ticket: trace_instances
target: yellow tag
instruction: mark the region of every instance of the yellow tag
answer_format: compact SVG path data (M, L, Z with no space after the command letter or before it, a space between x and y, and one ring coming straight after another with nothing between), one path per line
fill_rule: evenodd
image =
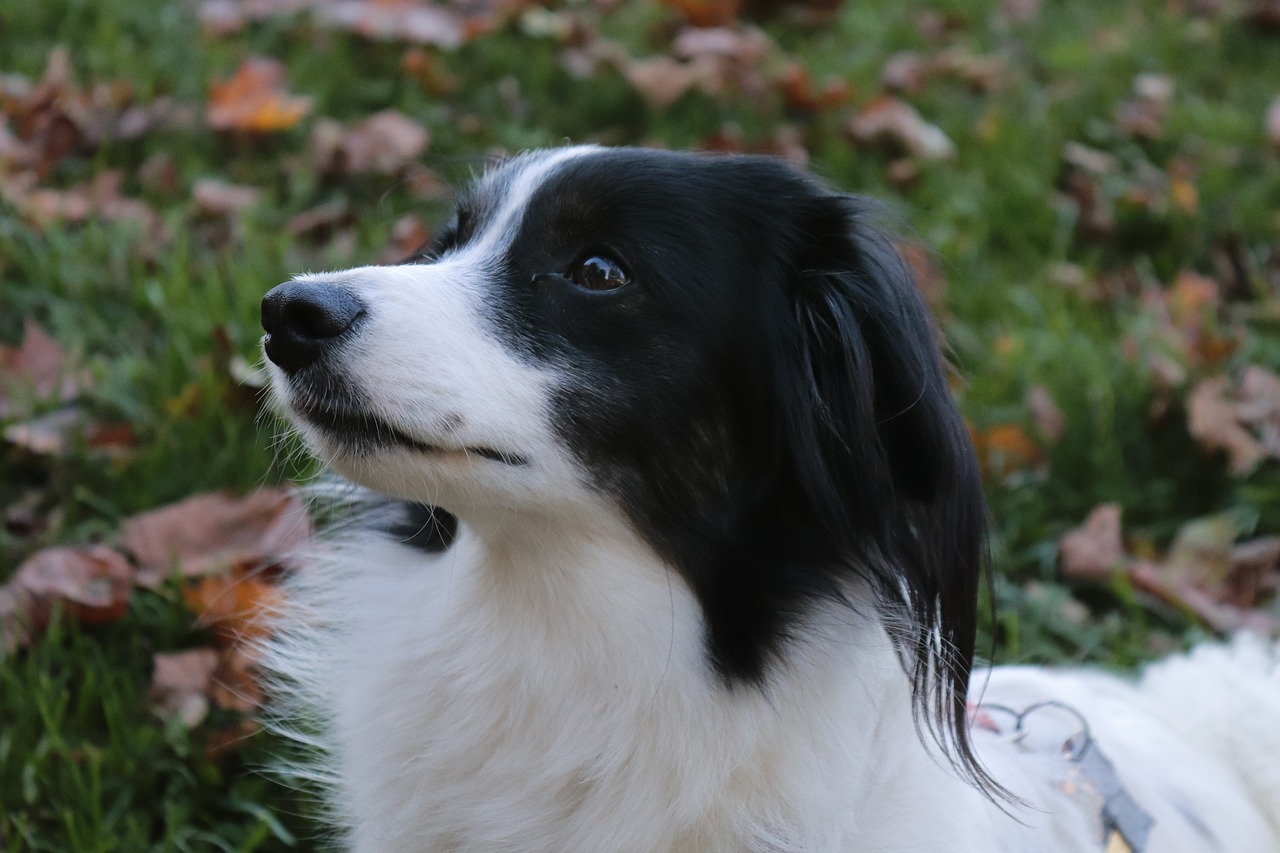
M1120 832L1113 830L1109 837L1105 853L1133 853L1133 849L1120 833Z

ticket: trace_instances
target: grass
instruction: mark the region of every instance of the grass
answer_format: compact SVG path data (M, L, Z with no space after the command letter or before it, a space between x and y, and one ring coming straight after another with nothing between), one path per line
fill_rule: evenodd
M276 457L254 394L237 384L228 366L234 358L256 361L259 296L294 272L373 261L388 243L391 224L405 212L438 221L445 203L417 200L406 183L378 176L328 182L309 167L308 132L317 116L353 121L392 106L426 124L433 138L424 164L449 181L463 181L488 151L592 140L691 147L730 125L749 143L765 141L783 123L803 133L813 169L838 186L887 199L913 236L932 247L948 281L945 329L964 383L956 391L975 430L1011 423L1036 434L1024 397L1033 385L1047 388L1067 415L1063 438L1043 444L1044 462L989 478L988 492L997 528L996 614L983 627L998 660L1092 661L1129 666L1198 635L1185 615L1153 605L1123 587L1071 588L1056 573L1056 539L1101 501L1121 502L1132 541L1158 551L1187 520L1226 511L1241 519L1242 534L1280 533L1280 492L1273 463L1242 479L1198 446L1185 427L1185 387L1173 390L1163 417L1150 414L1161 393L1142 364L1126 356L1126 341L1149 342L1152 319L1135 287L1101 299L1062 283L1064 264L1086 282L1123 278L1163 291L1181 269L1224 277L1224 257L1246 270L1223 314L1246 329L1225 363L1191 369L1191 379L1252 364L1280 365L1275 264L1280 254L1280 154L1266 141L1262 116L1280 88L1280 39L1249 28L1230 9L1212 21L1187 17L1166 1L1045 3L1035 23L1010 24L979 0L939 0L932 8L951 23L950 48L1002 58L1007 80L991 92L940 79L908 99L957 143L954 162L923 165L909 187L888 180L889 154L851 146L841 128L850 108L812 116L789 114L780 97L686 95L664 111L653 109L611 68L579 81L560 67L553 42L510 24L451 53L427 51L457 82L449 94L428 91L401 68L404 46L323 30L307 14L261 21L225 38L203 35L190 4L157 0L0 0L0 71L38 78L53 47L66 46L78 81L127 80L143 101L163 95L201 108L211 80L227 78L246 55L272 55L287 64L290 90L314 98L312 115L296 128L257 141L217 134L198 126L160 131L63 158L46 183L68 188L108 169L124 170L124 191L153 205L169 236L161 241L106 223L38 228L0 201L0 339L13 342L30 316L75 353L92 378L85 402L98 417L128 421L138 437L136 453L120 461L76 451L50 461L7 449L0 456L0 508L33 501L45 523L34 532L0 528L0 578L39 546L112 539L128 514L214 487L246 488L309 475L308 464ZM61 620L33 647L0 662L0 843L4 850L273 850L315 846L308 800L258 772L276 745L260 734L238 748L207 755L208 738L237 724L224 712L194 731L161 723L145 706L152 654L202 643L176 587L137 594L124 620L92 628ZM815 29L775 20L767 31L819 79L833 74L851 84L854 108L875 93L885 59L898 49L935 53L909 4L862 0L847 3L834 24ZM1116 158L1103 188L1116 202L1116 228L1106 235L1081 237L1077 209L1064 197L1063 145L1080 142ZM1113 112L1141 72L1169 74L1175 91L1163 137L1137 141L1117 128ZM189 188L207 176L259 187L263 201L239 216L228 240L197 216ZM600 27L639 55L665 49L674 13L648 4L622 4ZM1167 176L1186 162L1198 197L1191 209L1153 212L1124 199L1149 176ZM349 241L291 238L285 226L299 212L334 201L351 205ZM138 175L158 158L172 165L177 191L159 190Z

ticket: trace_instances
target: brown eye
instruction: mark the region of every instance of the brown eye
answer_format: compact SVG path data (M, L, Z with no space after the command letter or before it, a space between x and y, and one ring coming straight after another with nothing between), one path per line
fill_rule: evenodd
M589 256L574 266L569 273L569 279L582 288L593 291L608 291L615 290L629 283L630 279L617 263L607 258L599 256Z

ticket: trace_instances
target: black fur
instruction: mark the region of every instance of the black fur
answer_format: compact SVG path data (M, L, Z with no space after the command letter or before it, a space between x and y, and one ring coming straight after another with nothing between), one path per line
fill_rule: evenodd
M972 448L947 387L931 321L904 262L888 241L868 223L868 203L830 190L776 160L613 149L570 161L541 186L527 205L490 307L495 336L525 357L557 366L566 377L553 403L557 428L605 494L625 508L636 527L689 581L705 614L708 659L727 685L763 684L786 644L804 632L806 615L818 598L838 598L851 578L871 586L901 648L925 725L946 730L962 765L981 777L968 745L964 706L973 654L978 584L984 556L985 508ZM574 263L597 253L618 261L632 281L614 292L587 291L569 280ZM465 242L465 230L454 227L437 253Z

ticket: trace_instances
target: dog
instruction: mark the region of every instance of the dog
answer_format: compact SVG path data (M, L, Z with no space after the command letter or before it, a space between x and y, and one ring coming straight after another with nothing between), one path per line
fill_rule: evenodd
M1134 683L1098 673L973 667L987 513L970 438L949 392L937 334L905 262L875 225L877 208L773 159L584 146L523 153L479 176L429 248L403 264L297 276L263 298L264 347L276 400L314 453L372 497L360 523L340 526L299 569L269 654L283 715L318 757L300 771L325 787L340 845L355 851L518 851L812 853L823 851L1251 853L1280 850L1280 677L1272 644L1248 637L1165 661Z

